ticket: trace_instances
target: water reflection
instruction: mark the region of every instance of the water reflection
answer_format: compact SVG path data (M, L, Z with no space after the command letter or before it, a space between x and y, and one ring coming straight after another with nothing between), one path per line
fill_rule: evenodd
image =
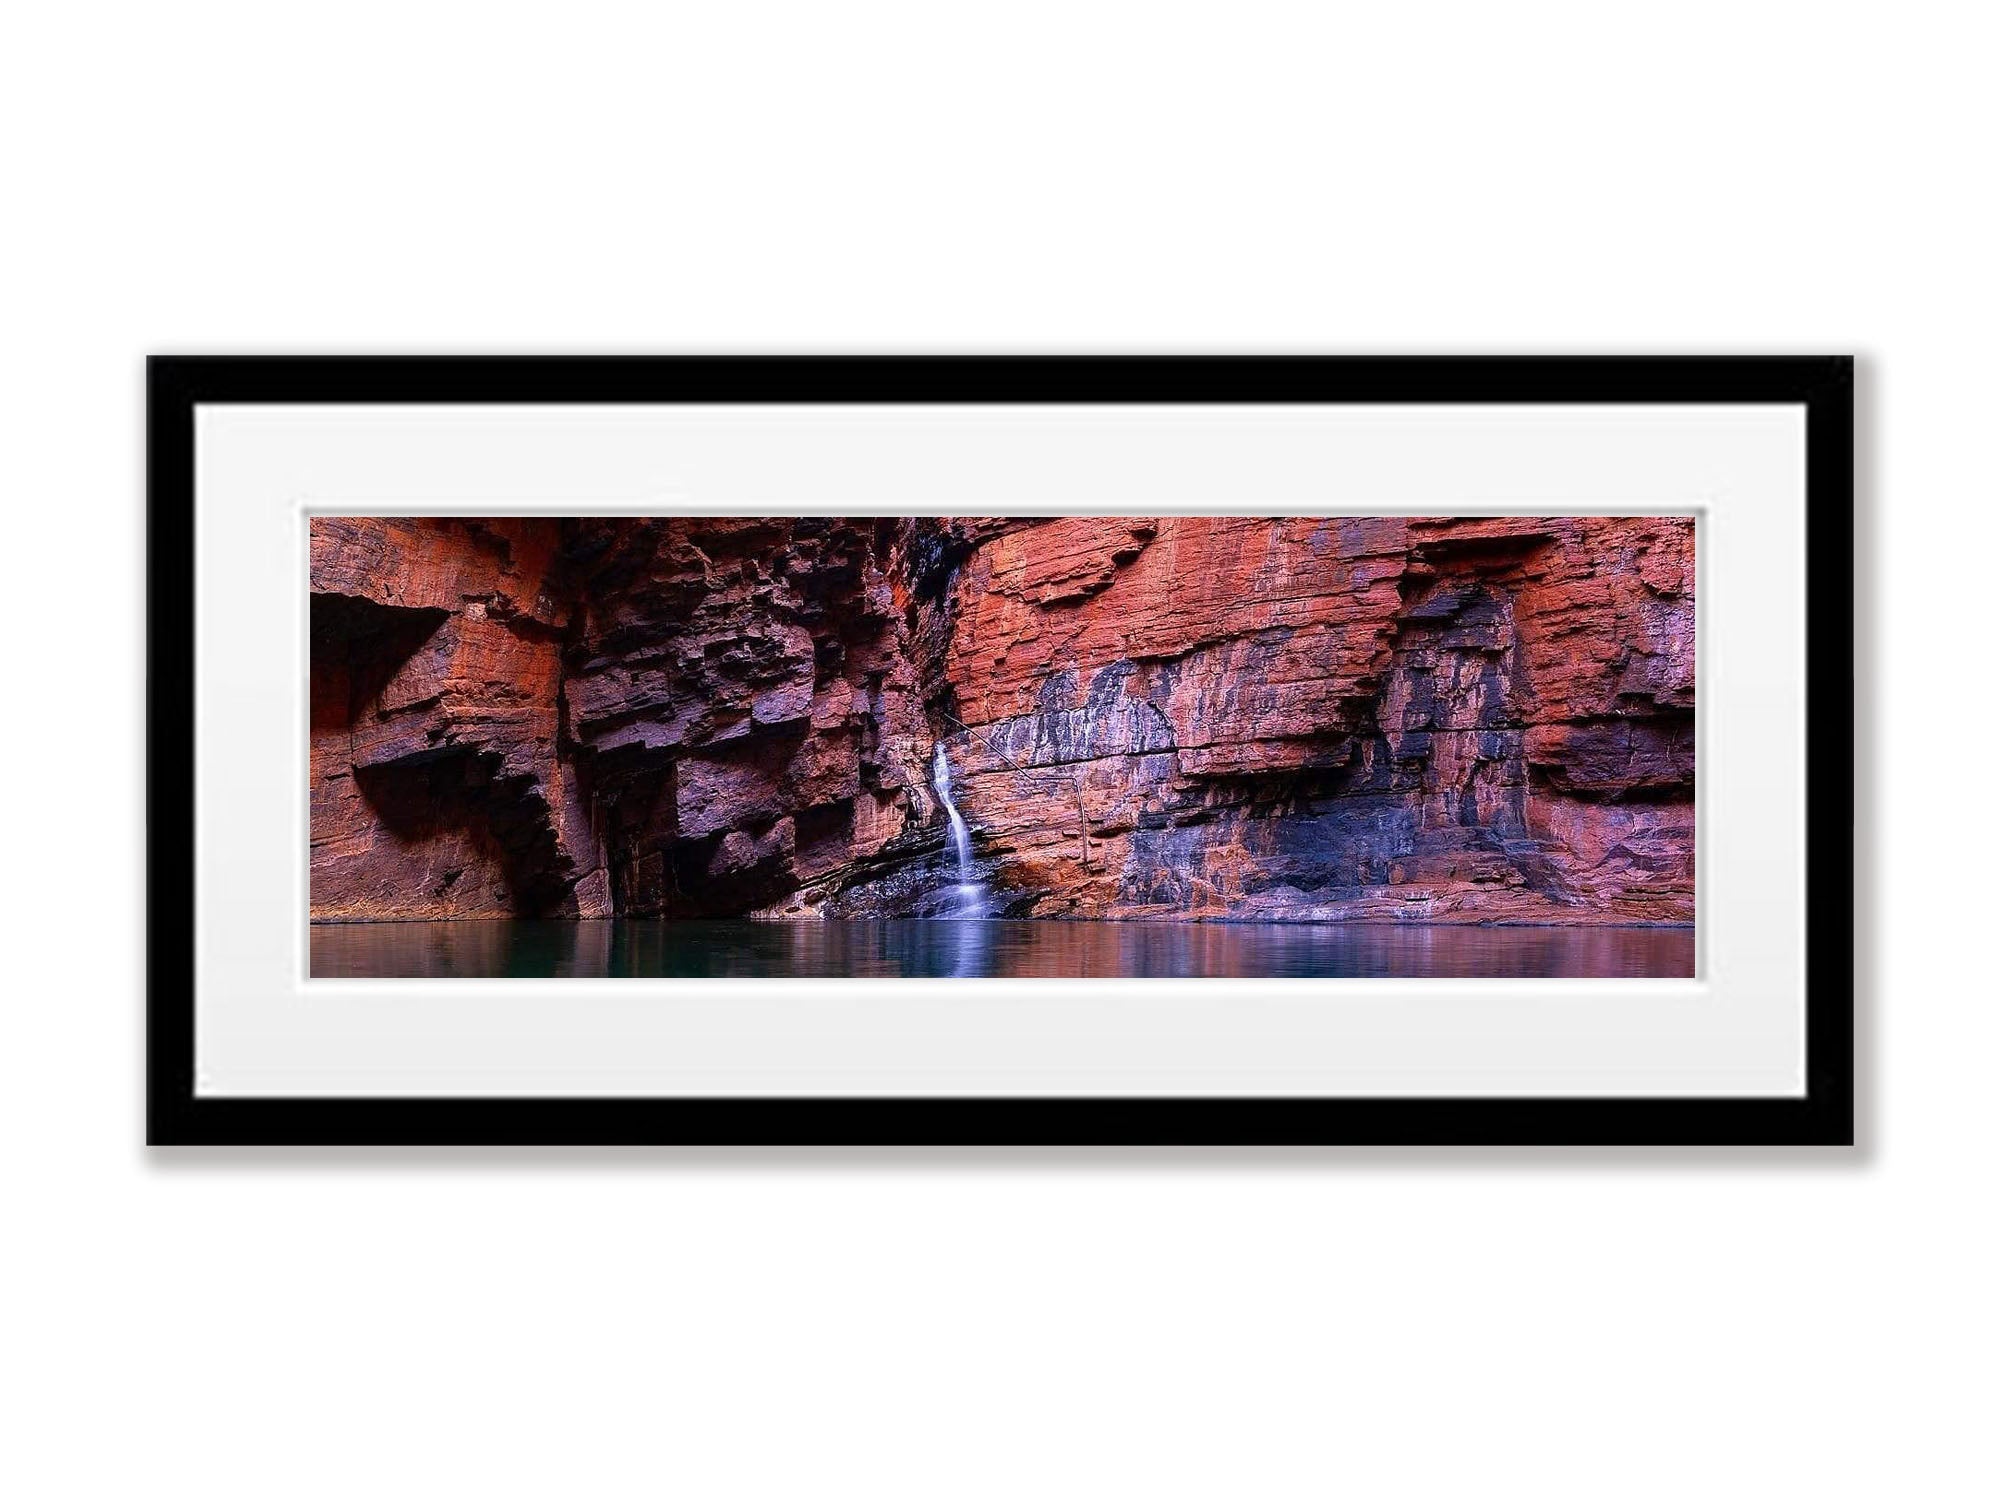
M1576 978L1689 977L1694 973L1694 931L1690 927L1657 928L1138 923L976 920L801 922L498 921L318 925L311 928L311 972L315 977L438 978L988 977L1069 978L1145 977Z

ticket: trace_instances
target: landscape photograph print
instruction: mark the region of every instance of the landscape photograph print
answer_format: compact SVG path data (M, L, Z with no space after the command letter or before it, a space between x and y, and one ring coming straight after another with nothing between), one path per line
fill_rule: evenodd
M309 969L314 978L1683 978L1696 973L1696 536L1693 516L1391 516L315 516L309 521Z

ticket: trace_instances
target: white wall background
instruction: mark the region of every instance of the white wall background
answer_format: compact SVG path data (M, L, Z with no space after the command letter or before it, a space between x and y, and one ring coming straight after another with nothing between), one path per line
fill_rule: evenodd
M6 508L8 961L0 1099L0 1490L25 1495L963 1495L1980 1493L1994 1486L1996 1009L1974 945L1991 926L1988 660L1996 495L1992 23L1965 5L1365 6L1013 4L955 18L936 5L534 7L355 3L319 9L191 3L20 8L0 52L0 489ZM141 356L148 351L720 350L1855 351L1864 354L1864 590L1878 727L1864 733L1868 1147L1856 1156L1244 1154L751 1157L648 1154L147 1156L141 1140Z

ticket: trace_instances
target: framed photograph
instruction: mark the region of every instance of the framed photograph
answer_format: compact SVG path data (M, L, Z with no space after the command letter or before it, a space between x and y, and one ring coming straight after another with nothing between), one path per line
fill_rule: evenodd
M154 1143L1223 1144L1846 1144L1852 1142L1852 366L1845 358L160 358L149 363L149 1137Z

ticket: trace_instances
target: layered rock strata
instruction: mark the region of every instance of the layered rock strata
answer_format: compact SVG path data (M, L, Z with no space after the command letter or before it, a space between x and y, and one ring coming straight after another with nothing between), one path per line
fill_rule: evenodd
M995 914L1053 917L1659 922L1692 921L1694 854L1694 535L1690 518L1162 518L315 520L312 541L312 908L317 920L470 916L914 915L939 911L956 881L928 765L941 740Z

